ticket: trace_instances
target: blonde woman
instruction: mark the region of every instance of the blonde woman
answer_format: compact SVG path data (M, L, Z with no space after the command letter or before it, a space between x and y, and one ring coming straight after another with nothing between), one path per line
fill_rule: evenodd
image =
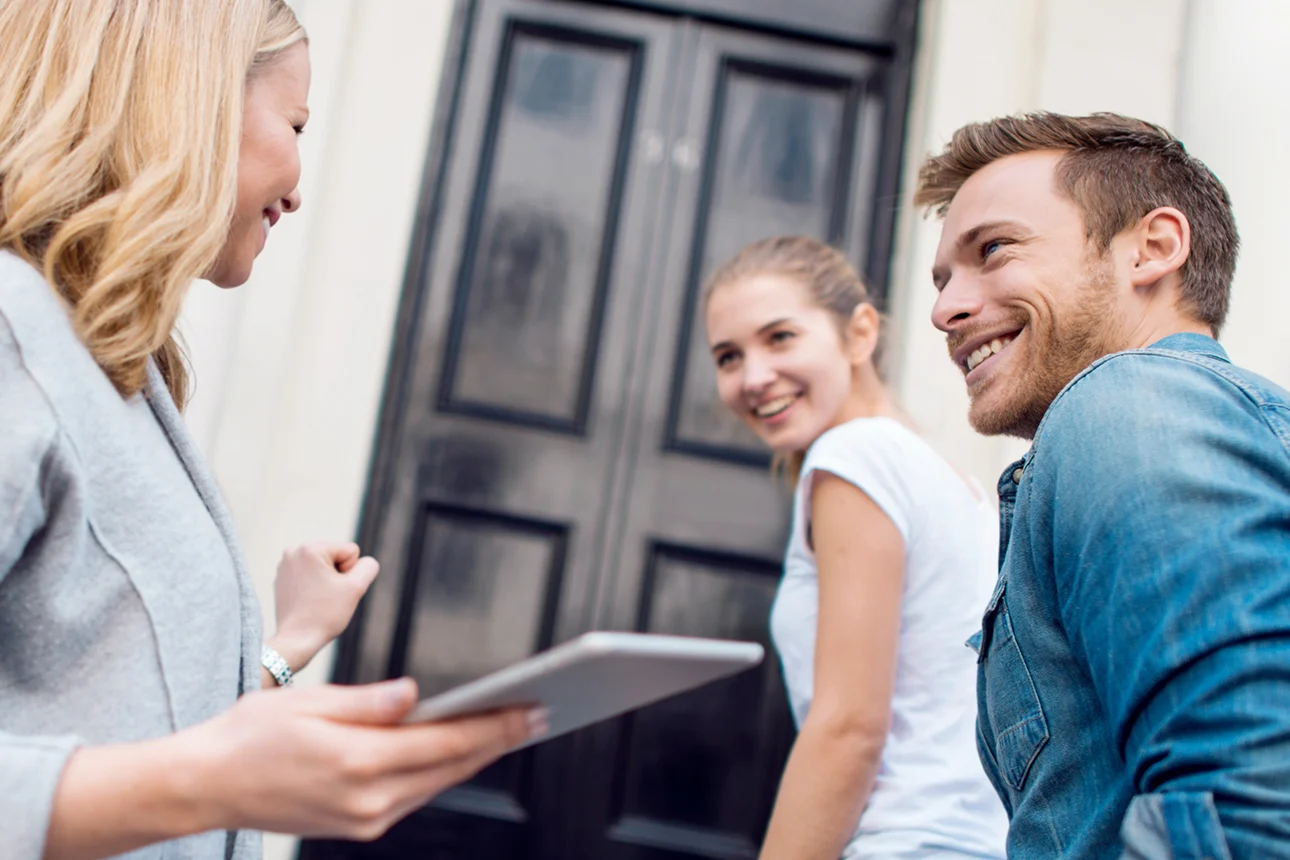
M291 689L289 677L344 628L377 567L352 544L314 545L287 552L277 573L276 634L262 643L259 609L226 510L180 419L188 380L173 335L186 288L198 276L228 288L244 283L275 222L301 206L296 138L308 118L309 58L304 32L282 0L16 0L0 4L0 564L0 855L8 860L90 860L136 850L138 860L252 860L259 855L258 830L371 839L437 792L488 764L502 749L542 730L541 719L513 712L442 725L399 726L417 693L408 680L364 687Z
M1007 822L977 756L975 748L975 655L964 643L976 630L994 578L995 524L992 505L909 428L874 368L880 321L858 276L838 251L807 237L779 237L751 244L715 272L707 288L705 319L722 400L785 462L796 484L793 524L770 625L799 732L781 782L761 860L955 860L1003 857Z

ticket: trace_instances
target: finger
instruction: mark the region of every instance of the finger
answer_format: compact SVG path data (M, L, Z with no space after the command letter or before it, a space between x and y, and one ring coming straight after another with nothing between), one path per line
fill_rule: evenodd
M358 545L353 542L318 542L309 544L309 549L342 572L346 572L359 560L360 551Z
M417 685L411 678L404 678L381 683L355 686L325 685L291 690L301 711L337 722L354 724L391 726L398 723L406 716L417 700Z
M359 593L365 593L379 572L379 563L373 558L369 556L363 556L346 572L347 579L352 581L353 586L361 591Z
M359 558L359 552L356 545L352 553L347 553L339 557L333 558L333 566L341 573L349 573Z
M372 742L372 755L379 759L388 755L390 761L397 761L401 771L418 771L476 758L496 758L528 740L533 733L545 729L544 717L524 709L512 709L444 722L405 726L393 732L383 732Z
M436 768L397 775L391 781L391 793L399 799L389 814L389 822L387 826L391 826L422 807L449 788L462 784L496 761L498 757L491 755L478 755L455 761Z
M423 771L389 774L377 777L367 790L378 792L388 806L375 820L361 821L361 831L343 827L335 835L362 841L378 838L403 819L432 801L437 796L449 788L464 783L494 760L481 758L465 760Z

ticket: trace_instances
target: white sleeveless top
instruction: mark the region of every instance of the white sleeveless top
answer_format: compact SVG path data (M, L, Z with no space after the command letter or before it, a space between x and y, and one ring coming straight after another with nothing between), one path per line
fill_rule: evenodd
M976 632L997 575L997 517L983 493L975 492L927 443L892 418L859 418L825 432L808 450L796 491L793 523L780 587L772 610L771 632L782 663L792 714L800 728L812 702L819 591L816 561L808 539L813 472L830 472L863 490L895 524L905 542L906 564L890 734L884 748L875 786L843 858L911 857L955 850L976 856L1003 858L1007 821L1001 804L985 775L975 747L976 691L976 655L964 642Z

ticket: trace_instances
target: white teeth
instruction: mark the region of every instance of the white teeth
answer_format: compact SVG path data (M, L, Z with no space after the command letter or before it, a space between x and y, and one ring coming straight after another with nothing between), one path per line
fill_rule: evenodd
M272 222L268 216L264 216L262 219L262 223L264 230L266 236L270 230L272 226Z
M768 418L778 414L786 409L797 399L798 395L794 394L779 397L758 406L754 409L754 413L761 418Z
M1000 352L1010 344L1014 339L1010 336L1000 338L996 338L974 350L967 358L965 363L969 372L991 355Z

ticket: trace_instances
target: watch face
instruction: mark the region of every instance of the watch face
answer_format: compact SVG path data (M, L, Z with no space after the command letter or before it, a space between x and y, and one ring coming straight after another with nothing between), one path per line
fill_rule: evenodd
M267 645L262 645L261 663L274 679L278 686L286 686L291 684L293 680L293 673L284 658L274 649Z

